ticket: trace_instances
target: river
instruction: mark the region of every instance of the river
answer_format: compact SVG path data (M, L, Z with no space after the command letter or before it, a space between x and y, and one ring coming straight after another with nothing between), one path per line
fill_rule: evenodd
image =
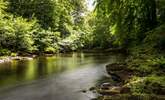
M0 64L0 100L89 100L95 97L96 96L92 92L88 91L86 93L80 92L83 90L87 90L91 87L97 84L101 78L107 76L105 69L105 65L109 63L114 62L117 60L120 60L120 55L115 55L107 53L83 53L79 52L81 53L58 54L50 57L38 57L32 60L26 61L13 61L9 63Z

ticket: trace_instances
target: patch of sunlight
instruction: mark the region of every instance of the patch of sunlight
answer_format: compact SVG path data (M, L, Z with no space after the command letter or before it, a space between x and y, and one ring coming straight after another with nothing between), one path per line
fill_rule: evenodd
M114 35L116 32L116 27L117 25L116 24L112 26L110 30L112 35Z

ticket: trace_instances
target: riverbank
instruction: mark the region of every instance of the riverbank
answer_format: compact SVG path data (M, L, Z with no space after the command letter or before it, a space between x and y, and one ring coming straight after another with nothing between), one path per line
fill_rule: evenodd
M111 48L109 49L89 49L91 50L86 49L82 49L73 51L74 50L69 50L61 51L57 53L33 53L35 54L23 53L23 52L19 55L17 55L17 53L9 54L12 56L7 56L3 55L5 56L0 56L0 63L11 62L9 61L16 60L30 60L37 56L51 56L57 54L63 53L64 55L66 53L77 52L92 53L98 53L102 52L107 53L111 52L112 53L121 53L125 52L125 50L121 48ZM14 56L12 55L14 54Z
M0 59L0 63L4 63L13 61L14 60L33 60L34 57L37 57L35 56L30 56L32 57L25 56L27 57L19 56L14 56L16 57L8 56L1 56Z
M154 49L150 50L150 52L142 49L143 48L138 47L138 51L137 48L132 50L129 55L125 60L121 62L117 62L109 64L106 66L106 70L109 76L101 83L97 86L96 87L94 91L96 91L99 96L96 100L121 100L121 98L125 98L127 100L139 99L142 100L165 100L165 73L165 60L164 53L157 52L159 51L154 52Z

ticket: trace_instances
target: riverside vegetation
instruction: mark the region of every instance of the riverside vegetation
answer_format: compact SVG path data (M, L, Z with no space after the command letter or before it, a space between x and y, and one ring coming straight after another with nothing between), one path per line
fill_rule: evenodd
M155 100L164 100L165 90L165 15L165 0L93 0L95 9L92 11L88 11L86 5L87 0L0 0L0 55L4 56L18 55L49 54L64 52L82 50L96 50L109 52L114 51L126 54L126 59L121 62L115 62L106 66L107 72L111 77L108 77L106 83L103 83L95 88L91 88L92 91L95 91L102 95L95 99L102 100L120 100L124 98L132 100L134 99ZM112 78L112 80L108 79Z

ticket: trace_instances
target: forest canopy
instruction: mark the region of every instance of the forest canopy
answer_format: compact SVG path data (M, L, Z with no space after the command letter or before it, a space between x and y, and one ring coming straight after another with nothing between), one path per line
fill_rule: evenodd
M124 0L63 0L0 0L0 14L1 22L0 20L1 30L1 40L0 48L5 51L14 52L27 52L31 53L42 52L49 52L53 53L64 50L68 51L72 50L83 49L106 48L115 47L119 47L126 48L133 45L138 45L142 43L148 36L146 33L164 24L165 9L164 4L165 4L164 0L130 0L132 1ZM89 11L88 6L92 9L92 4L94 9L95 10Z

